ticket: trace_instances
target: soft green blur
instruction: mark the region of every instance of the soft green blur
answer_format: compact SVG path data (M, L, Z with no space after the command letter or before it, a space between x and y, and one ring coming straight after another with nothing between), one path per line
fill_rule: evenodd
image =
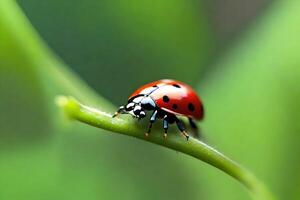
M214 200L229 199L233 200L250 199L249 194L236 181L212 167L184 155L122 135L109 134L105 131L69 121L63 118L54 104L55 96L61 94L67 95L71 94L90 103L103 102L98 106L107 109L125 102L128 95L139 86L150 81L162 78L174 78L188 83L196 89L204 101L206 113L205 121L199 123L206 141L255 173L279 199L299 199L300 179L299 135L300 127L300 2L291 0L271 2L251 14L251 23L245 21L238 25L240 19L249 14L251 5L227 6L218 1L174 0L157 1L119 0L57 1L18 0L20 7L45 41L63 61L55 59L45 46L41 49L35 46L40 42L31 37L30 25L21 20L14 24L15 19L23 19L12 0L0 0L0 199L89 199L210 199ZM65 63L96 91L112 103L99 98L65 67ZM241 13L230 21L221 18L227 8L227 13ZM233 36L225 42L226 33L231 32ZM15 27L21 31L13 31L8 27ZM49 53L50 58L43 55L44 51Z

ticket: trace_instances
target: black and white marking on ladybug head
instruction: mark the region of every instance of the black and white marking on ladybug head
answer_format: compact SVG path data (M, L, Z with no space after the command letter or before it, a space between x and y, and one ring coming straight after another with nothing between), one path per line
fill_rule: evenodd
M125 109L126 113L127 113L133 116L134 117L139 118L143 118L147 115L146 114L144 110L141 106L140 103L137 103L132 102L128 103L125 107Z
M137 97L130 99L129 103L125 106L125 112L137 118L143 118L147 115L146 114L145 110L155 110L157 107L153 99L149 96L137 96Z
M128 103L125 107L125 110L128 111L130 111L134 109L135 105L135 103L131 102L132 103Z
M141 113L142 107L140 105L136 105L133 110L133 111L135 115L139 115L140 111Z
M134 106L129 105L131 106L128 107L128 109L126 105L127 110L126 108L126 113L130 114L131 115L136 118L143 118L147 115L146 114L142 107L138 104L134 104Z

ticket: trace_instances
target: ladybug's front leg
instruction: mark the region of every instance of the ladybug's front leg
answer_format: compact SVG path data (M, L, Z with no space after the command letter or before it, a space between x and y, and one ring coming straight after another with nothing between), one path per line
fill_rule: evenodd
M121 114L124 113L125 113L125 106L120 106L118 110L116 111L112 117L113 118L120 114L121 112Z
M189 137L189 136L185 130L185 129L181 121L176 117L176 119L175 120L178 128L181 132L186 138L188 141Z
M158 111L156 109L152 114L150 118L149 126L147 132L146 131L145 136L149 136L150 132L151 132L152 124L156 121L157 117L157 115Z

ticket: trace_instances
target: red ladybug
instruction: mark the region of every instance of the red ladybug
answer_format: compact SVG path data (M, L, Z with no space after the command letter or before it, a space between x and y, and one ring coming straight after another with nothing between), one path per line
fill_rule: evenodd
M197 129L196 125L192 119L200 120L204 118L204 110L203 105L201 101L195 92L191 87L184 83L174 80L164 79L147 84L141 87L134 92L128 99L128 103L124 106L120 106L117 112L112 116L114 117L121 113L122 114L130 114L135 117L139 119L146 117L146 111L152 110L153 112L150 118L150 121L146 136L148 136L151 130L152 125L156 120L158 118L163 119L164 137L168 136L167 135L168 125L175 122L178 128L184 136L188 139L189 137L185 130L181 121L176 116L183 116L188 117L191 127Z

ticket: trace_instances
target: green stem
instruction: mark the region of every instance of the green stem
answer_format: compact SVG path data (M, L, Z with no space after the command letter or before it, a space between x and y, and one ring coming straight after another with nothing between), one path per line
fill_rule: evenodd
M113 132L135 137L153 143L187 154L211 165L226 173L240 182L249 190L253 197L253 199L264 200L271 200L275 199L271 193L266 188L253 174L216 150L204 143L191 137L188 141L176 134L169 134L168 139L163 139L160 134L151 134L148 138L143 135L144 127L126 117L112 118L112 115L80 103L72 97L67 97L61 96L57 98L57 103L71 119L74 119L90 125L96 127L108 130Z

